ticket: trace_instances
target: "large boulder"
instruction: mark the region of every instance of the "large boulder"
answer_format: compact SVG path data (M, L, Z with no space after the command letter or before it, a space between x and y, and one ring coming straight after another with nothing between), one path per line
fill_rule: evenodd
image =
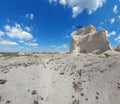
M102 30L98 32L97 32L94 26L91 25L85 28L83 28L73 32L72 35L72 39L70 48L70 52L81 53L96 53L100 54L108 50L111 50L111 48L109 44L109 41L107 39L107 35L105 31L106 30Z

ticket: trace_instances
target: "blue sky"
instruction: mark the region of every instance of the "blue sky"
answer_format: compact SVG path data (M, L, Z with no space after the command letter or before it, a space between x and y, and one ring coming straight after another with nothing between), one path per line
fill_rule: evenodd
M39 52L45 51L49 52L48 51L52 52L57 51L68 51L69 49L71 38L71 33L75 30L76 30L75 26L80 24L81 25L85 27L91 24L95 26L97 30L98 31L105 28L108 35L108 38L112 47L117 47L115 46L120 45L120 0L33 0L1 0L0 3L0 52L17 51L31 51L41 51Z

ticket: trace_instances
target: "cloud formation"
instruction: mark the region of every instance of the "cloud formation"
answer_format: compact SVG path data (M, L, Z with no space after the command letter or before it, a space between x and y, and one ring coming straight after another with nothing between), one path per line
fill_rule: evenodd
M28 32L32 31L31 30L31 28L27 26L26 25L25 30Z
M110 21L111 24L115 23L115 18L111 18Z
M2 31L0 31L0 37L4 35L6 34Z
M19 45L15 42L13 42L5 40L0 40L0 44L3 45L8 45L12 46Z
M33 38L32 34L22 29L21 25L16 23L15 26L12 26L8 25L4 26L6 33L10 38L18 38L20 40L29 40L33 39Z
M115 41L120 42L120 34L115 40Z
M119 21L120 19L120 14L118 17Z
M25 45L30 46L37 47L39 45L36 43L25 43Z
M28 13L24 16L28 19L33 20L34 19L34 15L32 13L30 14Z
M119 11L117 10L118 6L116 4L113 9L113 11L115 14Z
M113 31L109 33L107 31L107 36L108 38L117 34L115 33L117 32Z
M68 48L67 44L63 44L60 46L52 45L49 47L56 49L67 49Z
M3 26L4 28L4 29L2 32L0 29L0 46L4 46L2 47L7 46L19 46L23 45L21 46L26 46L37 47L39 44L36 43L36 38L35 40L33 36L30 32L32 31L33 27L26 26L22 24L22 25L19 24L15 22L15 24L9 25L8 24ZM5 35L4 40L2 36Z
M72 17L75 18L76 17L86 9L87 9L88 13L91 14L99 8L102 7L102 6L105 1L106 0L49 0L49 3L57 3L61 5L66 6L72 9Z

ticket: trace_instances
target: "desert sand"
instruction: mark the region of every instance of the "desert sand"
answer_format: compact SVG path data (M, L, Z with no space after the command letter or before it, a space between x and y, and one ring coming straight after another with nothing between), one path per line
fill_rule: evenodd
M0 55L0 104L120 104L120 53L116 52L109 51L107 52L99 55L89 54L91 53L86 54L82 54L76 55L68 53L53 53L55 54L47 53L26 53L14 54L16 53L10 54Z

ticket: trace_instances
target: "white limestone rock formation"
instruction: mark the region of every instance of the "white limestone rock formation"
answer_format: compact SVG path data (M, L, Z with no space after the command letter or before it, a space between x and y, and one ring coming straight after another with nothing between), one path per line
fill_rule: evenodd
M72 34L72 39L70 48L70 52L81 53L93 53L100 54L108 50L111 50L111 48L109 44L109 40L108 42L107 37L105 30L100 30L102 31L97 32L94 26L91 25L85 28L79 29L81 30L74 31Z

